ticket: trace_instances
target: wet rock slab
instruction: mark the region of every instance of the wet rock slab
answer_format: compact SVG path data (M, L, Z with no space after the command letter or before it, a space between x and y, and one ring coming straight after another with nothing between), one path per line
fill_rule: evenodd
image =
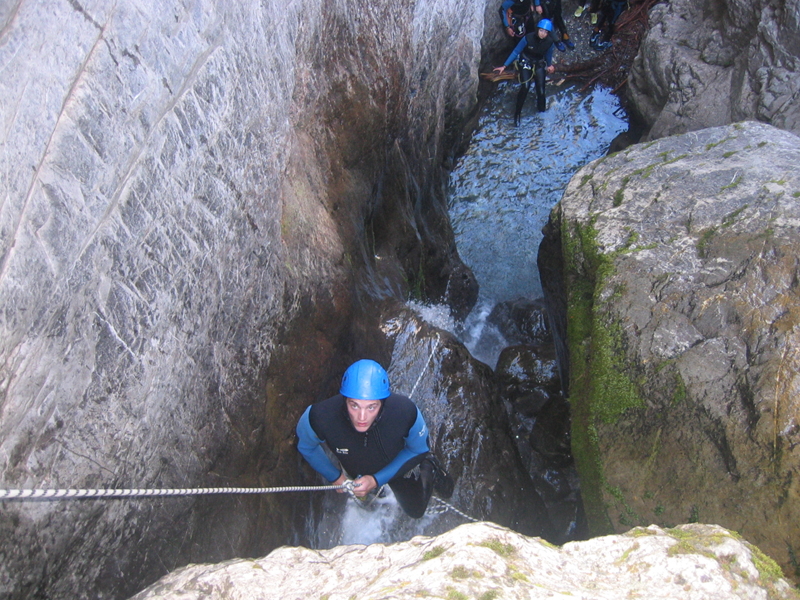
M654 526L635 529L626 534L567 544L560 548L488 523L467 524L434 538L419 537L395 545L343 546L323 551L283 547L260 559L230 561L215 565L193 565L174 572L135 596L132 600L210 600L228 598L249 600L326 598L332 600L355 598L493 598L530 599L555 597L612 600L636 596L652 599L716 600L735 599L795 599L800 597L787 581L776 575L776 567L758 549L720 526L695 524L667 530Z

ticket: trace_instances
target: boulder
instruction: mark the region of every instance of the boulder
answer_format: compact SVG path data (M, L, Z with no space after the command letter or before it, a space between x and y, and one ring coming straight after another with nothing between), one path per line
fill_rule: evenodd
M322 551L286 547L277 549L262 559L234 560L214 565L189 565L165 577L130 600L223 600L279 600L318 598L345 600L349 598L501 598L525 600L556 597L607 600L632 597L653 599L718 600L796 599L800 596L780 574L777 565L754 546L742 540L739 536L716 525L686 525L666 530L655 526L634 529L626 534L570 543L559 548L490 523L466 524L437 537L419 537L394 545L342 546Z
M569 340L570 402L573 411L572 445L590 529L596 534L625 530L633 525L713 522L735 530L758 545L794 577L800 536L800 330L800 267L796 253L800 245L800 137L765 124L748 122L660 139L591 163L575 174L551 218L563 251L566 306L566 331L556 332Z
M650 28L640 47L629 77L628 95L634 116L649 130L648 140L744 120L758 120L800 134L800 2L796 0L722 0L718 2L698 2L691 0L673 0L656 5L649 13Z
M519 299L500 302L495 305L487 318L487 322L495 326L510 345L524 344L533 345L539 345L552 344L553 340L548 320L548 314L542 298L535 299L517 298Z

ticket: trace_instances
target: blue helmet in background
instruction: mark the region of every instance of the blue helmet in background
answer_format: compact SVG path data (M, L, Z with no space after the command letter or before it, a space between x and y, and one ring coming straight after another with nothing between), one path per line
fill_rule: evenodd
M551 20L544 18L538 22L537 26L538 28L547 30L548 32L552 32L553 30L553 25Z
M390 394L388 374L377 362L367 359L362 359L352 364L344 373L340 390L340 394L348 398L363 400L381 400L387 398Z

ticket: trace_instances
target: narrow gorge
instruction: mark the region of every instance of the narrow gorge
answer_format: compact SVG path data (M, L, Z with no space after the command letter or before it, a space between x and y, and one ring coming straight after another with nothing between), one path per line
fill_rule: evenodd
M478 361L455 336L426 322L408 301L446 306L455 322L466 319L479 297L479 283L460 257L447 208L448 178L456 157L465 150L479 104L479 76L505 48L495 3L458 1L385 3L186 0L12 0L0 6L0 489L264 487L320 484L295 449L294 426L306 407L335 393L346 365L367 356L387 366L395 390L412 395L429 422L432 444L457 483L452 503L485 523L449 531L465 521L447 513L423 532L443 540L398 546L399 555L462 575L459 551L479 548L481 567L436 593L492 598L534 593L516 586L536 576L530 564L619 565L623 554L667 570L676 591L713 581L674 554L714 555L710 578L764 597L797 597L782 575L799 578L798 409L798 209L800 1L671 1L657 5L623 93L643 142L586 165L570 180L547 225L538 258L545 298L535 308L549 320L572 413L571 447L580 480L587 535L627 534L607 539L621 552L604 553L595 540L557 550L524 535L564 544L575 512L561 520L517 441L520 425L503 400L511 372ZM184 565L261 558L280 546L313 546L323 519L323 495L292 493L72 501L0 501L0 598L126 598L175 585L167 577L196 577ZM469 588L468 582L496 572L497 588ZM378 543L365 552L385 559Z

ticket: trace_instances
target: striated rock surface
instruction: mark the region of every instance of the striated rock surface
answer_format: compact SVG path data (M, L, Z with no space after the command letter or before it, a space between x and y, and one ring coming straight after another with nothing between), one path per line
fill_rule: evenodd
M715 2L697 2L693 0L672 0L657 5L650 11L650 29L642 43L629 77L628 94L634 113L649 131L650 139L746 120L758 120L800 134L800 2L796 0L722 0Z
M435 538L416 537L407 542L392 545L344 546L318 552L302 548L279 548L264 558L253 560L235 560L215 565L192 565L176 571L134 597L138 600L290 599L325 598L332 600L355 598L504 598L517 599L572 598L576 597L609 600L632 597L655 599L715 600L732 599L764 600L800 598L790 584L778 575L779 567L758 549L727 530L715 525L684 525L667 531L656 526L632 529L628 534L570 543L560 548L489 523L466 524Z
M570 401L573 412L572 445L590 528L596 533L625 530L632 525L713 522L735 530L780 562L786 573L796 577L800 516L800 267L797 250L800 246L800 137L767 125L750 122L661 139L591 163L574 176L552 218L563 248L570 364Z
M374 314L386 299L404 299L410 291L449 303L457 314L467 311L477 292L470 272L458 261L443 202L444 161L453 127L474 104L484 7L466 2L367 4L346 0L324 2L135 0L124 2L32 0L0 3L0 139L0 484L5 488L270 486L296 483L299 461L292 443L294 425L305 406L332 393L347 363L366 354L388 363L391 352ZM180 564L262 554L277 545L303 537L307 505L281 495L44 503L0 504L0 597L123 598Z

